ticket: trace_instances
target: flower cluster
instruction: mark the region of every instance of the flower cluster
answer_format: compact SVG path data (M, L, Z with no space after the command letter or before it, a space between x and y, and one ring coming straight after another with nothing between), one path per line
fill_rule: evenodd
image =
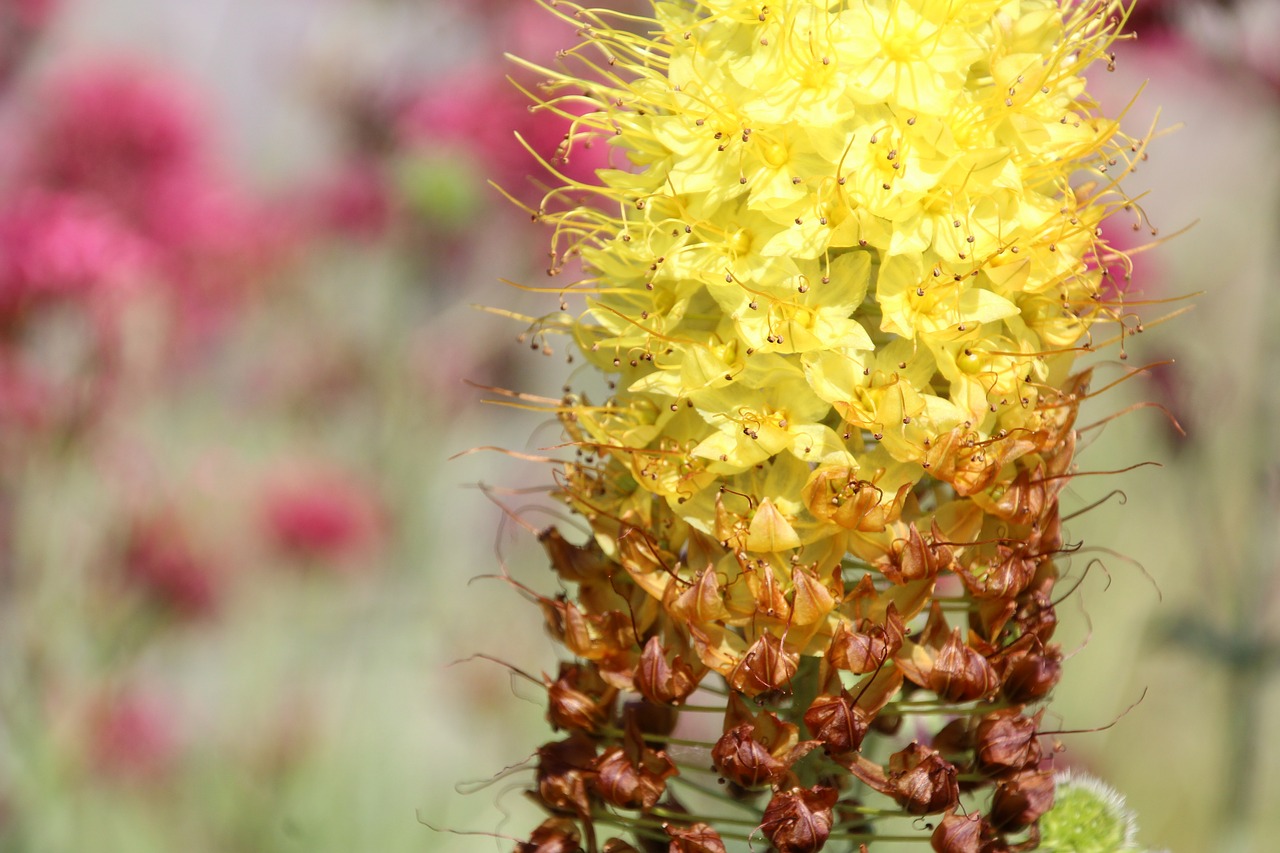
M553 228L553 274L580 258L586 277L559 290L562 312L534 323L536 340L563 333L607 382L607 390L569 389L555 408L578 455L563 467L559 494L593 532L581 546L548 529L541 538L572 596L539 597L551 633L573 656L547 684L551 723L568 734L538 751L536 795L554 815L519 851L600 850L600 828L621 827L646 849L722 852L726 840L763 834L782 853L816 852L831 838L854 844L891 840L886 815L944 815L931 836L937 851L995 851L1035 845L1037 819L1053 804L1053 772L1043 767L1037 710L1060 676L1053 591L1064 547L1058 497L1074 471L1076 416L1090 377L1075 364L1101 322L1128 333L1123 253L1108 246L1099 226L1111 212L1136 209L1116 182L1144 157L1145 140L1126 137L1086 94L1084 69L1105 62L1125 15L1117 5L1043 0L704 0L654 3L648 19L552 2L551 9L578 24L581 41L548 76L538 106L574 122L558 155L567 161L589 146L607 146L613 160L595 185L564 178L531 214ZM718 798L738 810L728 822L697 776L710 763L724 786ZM676 745L703 757L676 762ZM618 838L603 850L634 849Z

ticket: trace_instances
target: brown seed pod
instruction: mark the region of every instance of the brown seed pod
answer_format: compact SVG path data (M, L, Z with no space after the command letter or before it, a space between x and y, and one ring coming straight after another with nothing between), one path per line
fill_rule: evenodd
M936 577L941 570L951 565L955 559L949 546L936 544L931 539L926 540L913 521L908 526L906 538L895 540L886 560L878 566L887 578L897 584L923 580Z
M1051 584L1048 589L1036 589L1023 594L1019 599L1018 605L1013 617L1021 635L1035 637L1043 643L1048 643L1056 629L1058 619L1050 596Z
M677 767L664 751L651 749L645 744L636 714L628 714L625 739L621 745L609 747L594 760L594 774L590 780L591 787L606 802L619 808L647 810L654 807L665 791L667 779L678 774Z
M775 792L763 815L761 830L779 853L814 853L821 850L829 836L833 820L833 807L840 796L834 787L819 785L809 789L798 788Z
M966 702L982 698L995 692L1000 687L1000 681L994 669L982 654L965 644L960 628L956 628L940 650L927 679L927 686L945 700L956 702Z
M561 730L595 732L610 719L618 689L604 683L594 665L585 664L561 663L557 678L548 684L548 719L554 729Z
M799 655L784 648L782 639L770 633L764 633L751 645L729 675L728 682L733 689L749 697L754 697L785 688L798 671Z
M1053 806L1055 785L1052 771L1032 770L1024 771L998 784L993 795L990 813L992 824L1003 831L1016 832L1033 824Z
M584 816L590 813L589 781L594 774L593 764L596 756L596 746L591 739L579 732L575 732L567 739L546 744L537 750L538 762L536 773L537 796L550 811Z
M969 591L975 598L1005 600L1013 598L1023 592L1034 577L1038 566L1037 557L1028 555L1028 548L998 544L991 555L984 555L979 551L968 565L957 563L954 570Z
M799 726L784 721L769 711L755 711L742 699L736 696L731 698L725 714L725 731L712 750L712 758L718 771L731 783L748 789L779 784L796 761L820 745L816 740L799 741Z
M1062 672L1061 651L1057 645L1045 646L1033 637L1033 641L1002 659L1003 682L1001 688L1003 695L1012 702L1018 704L1030 703L1046 697L1059 680Z
M655 806L665 790L666 779L678 773L674 763L663 753L650 751L638 762L633 760L624 748L616 746L606 749L598 758L595 764L595 774L591 780L592 787L604 801L619 808L647 810Z
M717 832L706 823L696 823L689 827L678 827L668 824L664 825L663 829L671 839L668 853L727 853L724 843Z
M914 742L902 750L890 756L888 781L891 795L908 814L921 815L941 812L958 805L959 793L956 767L941 756L936 750Z
M667 653L658 637L654 636L648 640L641 655L635 676L636 689L647 699L657 704L665 705L682 703L698 686L701 673L705 673L705 668L699 665L700 674L677 653L669 661Z
M931 835L931 846L936 853L1002 853L1009 848L988 821L977 812L962 816L952 811L945 816Z
M527 841L517 843L513 853L581 853L581 836L573 821L563 818L549 818L536 828Z
M978 771L988 775L999 775L1038 765L1043 755L1038 735L1038 731L1043 711L1032 717L1023 716L1018 709L1003 709L984 717L977 727L975 733L975 748Z
M781 780L788 769L786 765L772 754L766 746L751 736L755 728L751 723L744 723L723 734L713 747L711 755L716 769L726 779L745 788L757 788L775 784Z
M846 756L859 750L869 728L873 715L857 705L854 697L846 690L842 690L839 695L820 695L813 700L803 718L805 724L816 740L820 741L828 754L837 757Z
M875 671L886 661L894 657L901 648L906 629L894 603L890 601L886 607L884 624L878 624L869 619L858 620L856 630L843 620L836 629L831 641L827 656L832 666L857 674L863 674Z

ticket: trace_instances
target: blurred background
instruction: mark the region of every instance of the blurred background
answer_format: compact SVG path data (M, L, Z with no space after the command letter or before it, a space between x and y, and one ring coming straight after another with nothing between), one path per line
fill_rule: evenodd
M503 51L548 63L574 36L526 0L0 0L0 851L463 851L507 849L539 820L518 792L528 773L511 772L543 738L539 689L478 652L537 676L555 666L538 611L489 575L505 564L516 578L550 590L540 550L499 503L541 525L560 517L537 492L550 481L546 468L476 446L535 453L559 440L559 427L521 409L482 405L485 385L556 396L574 365L483 305L536 315L555 309L551 299L504 285L545 281L546 237L485 179L525 201L538 198L536 159L512 140L516 129L547 159L566 128L557 118L532 113L507 76L534 83ZM1280 465L1280 304L1274 277L1280 266L1280 1L1139 0L1133 19L1140 38L1119 46L1115 72L1093 72L1090 85L1115 114L1148 82L1124 121L1131 134L1166 128L1128 186L1149 213L1135 231L1117 216L1111 239L1137 248L1133 285L1147 330L1098 362L1096 387L1156 363L1093 402L1086 424L1145 400L1167 409L1141 408L1089 431L1083 472L1162 464L1072 483L1070 537L1087 545L1069 564L1079 592L1064 607L1063 645L1074 653L1049 718L1051 729L1113 728L1060 738L1063 760L1111 780L1140 812L1145 844L1177 850L1273 850L1280 825ZM564 168L584 178L597 166L586 153Z

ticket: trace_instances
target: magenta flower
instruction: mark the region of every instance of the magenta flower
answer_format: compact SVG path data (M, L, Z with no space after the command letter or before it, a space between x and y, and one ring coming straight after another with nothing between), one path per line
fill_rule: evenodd
M333 567L352 568L375 553L384 534L385 516L380 501L368 486L347 472L315 465L296 468L278 475L266 488L262 508L262 519L267 536L274 547L293 558L322 562Z
M144 273L151 259L149 247L109 209L96 201L72 194L33 190L19 194L0 209L0 322L9 327L18 322L24 312L58 300L97 302L108 292L123 287Z
M91 707L88 725L88 757L96 773L115 779L137 781L154 781L163 777L173 768L179 748L179 740L175 729L173 709L155 697L132 691L124 691L117 695L103 697Z
M189 619L209 616L217 611L223 592L223 573L213 560L199 552L179 524L169 516L159 515L136 523L131 533L124 559L124 576L157 603L167 608L176 616Z

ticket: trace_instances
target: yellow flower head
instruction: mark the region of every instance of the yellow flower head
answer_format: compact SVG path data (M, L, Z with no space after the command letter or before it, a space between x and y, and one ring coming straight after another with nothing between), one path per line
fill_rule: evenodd
M585 98L597 108L579 120L565 148L608 143L617 169L600 173L601 187L567 186L549 193L538 218L555 225L557 258L580 255L591 276L566 289L586 295L587 308L569 329L589 361L614 378L617 391L600 407L576 396L567 410L581 443L630 476L601 472L610 500L639 512L645 494L661 500L680 525L714 536L718 513L734 516L748 531L767 500L776 537L742 543L752 557L789 559L826 548L843 554L846 528L807 509L805 491L837 469L877 485L885 502L904 484L942 494L956 482L930 468L934 443L956 432L1003 467L1042 450L1029 437L1061 417L1057 394L1093 324L1120 313L1102 295L1098 222L1123 200L1106 171L1142 154L1084 94L1083 68L1105 55L1118 21L1111 8L1068 3L916 0L720 2L655 3L652 20L634 21L559 3L554 7L581 25L576 71L552 73L541 108L557 110ZM578 189L597 195L591 205L564 204Z

